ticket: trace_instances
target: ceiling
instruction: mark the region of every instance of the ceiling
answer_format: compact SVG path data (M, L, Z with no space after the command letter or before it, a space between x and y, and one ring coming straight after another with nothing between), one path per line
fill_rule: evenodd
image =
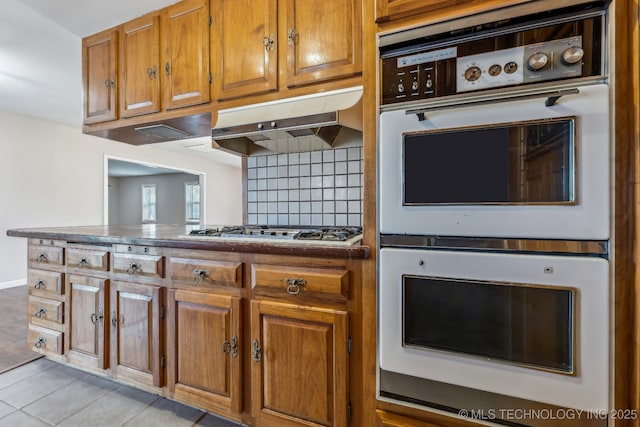
M171 174L186 173L179 170L165 168L148 164L144 164L114 159L108 159L108 176L113 177L149 176L154 175Z
M0 16L0 109L77 128L82 127L82 97L81 38L177 2L176 0L81 0L3 0ZM163 143L156 146L234 165L240 165L240 159L228 153L206 149L210 144L210 137L191 140L184 140L177 143ZM203 146L206 151L186 150L185 146Z

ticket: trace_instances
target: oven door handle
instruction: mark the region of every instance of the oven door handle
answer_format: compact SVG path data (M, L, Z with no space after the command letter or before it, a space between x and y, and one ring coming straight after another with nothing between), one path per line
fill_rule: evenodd
M464 106L473 106L491 104L501 102L516 101L528 99L543 98L547 98L544 106L549 107L554 106L560 97L567 95L579 94L579 89L575 88L569 89L565 89L548 91L531 93L520 93L502 94L498 97L475 99L470 100L466 99L453 100L446 104L436 105L432 107L406 110L406 114L417 114L419 122L426 120L425 113L453 108Z

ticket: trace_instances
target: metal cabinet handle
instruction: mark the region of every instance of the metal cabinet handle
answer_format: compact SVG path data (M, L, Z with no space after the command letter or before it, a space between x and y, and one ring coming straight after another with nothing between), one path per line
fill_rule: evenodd
M230 354L234 357L238 356L237 340L237 336L233 335L230 342L226 340L223 342L222 346L222 350L224 354Z
M46 346L46 342L47 342L46 338L39 336L37 340L34 345L36 348L40 348L44 346Z
M131 263L130 263L128 268L127 271L128 274L133 275L137 272L140 271L142 271L141 264L133 262Z
M146 72L149 78L150 79L154 80L157 79L157 68L155 64L153 67L150 67L146 69Z
M165 65L165 72L166 76L170 76L171 72L171 66L168 61Z
M112 311L111 316L111 323L112 327L116 327L117 323L117 313L114 311Z
M40 306L38 311L34 314L35 317L40 318L46 318L47 312L47 311L44 307Z
M258 339L254 339L252 342L252 357L254 362L259 362L261 361L261 357L262 351L260 347Z
M210 272L206 269L194 269L193 272L194 277L193 278L194 283L198 284L202 283L205 277L209 276Z
M78 264L78 268L83 268L89 266L89 263L87 259L86 258L82 258Z
M288 29L287 34L287 44L290 46L294 45L296 43L298 35L296 29L294 28L290 28L292 29Z
M274 36L273 34L272 34L268 36L264 36L263 40L263 44L267 52L271 52L274 48L275 43Z
M104 309L100 308L98 313L96 316L96 313L92 313L90 317L92 323L94 324L98 324L102 325L103 323L104 315L103 310Z
M105 82L105 86L108 88L114 88L115 84L113 79L106 79Z
M46 254L47 253L40 253L36 259L37 262L40 263L44 263L48 262L48 258Z
M44 280L40 279L38 282L34 284L34 288L36 289L40 289L46 287L46 282Z
M285 278L283 282L287 283L287 287L286 292L291 295L296 295L300 293L302 287L306 286L307 282L304 278Z

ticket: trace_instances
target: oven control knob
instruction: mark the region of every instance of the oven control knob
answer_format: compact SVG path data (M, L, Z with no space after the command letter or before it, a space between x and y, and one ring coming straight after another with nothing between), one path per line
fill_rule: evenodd
M426 82L426 88L428 89L432 88L433 84L432 79L427 79Z
M504 65L504 72L508 74L512 74L517 71L518 68L518 64L516 62L510 61Z
M476 81L479 79L482 73L480 68L476 66L470 66L465 72L464 76L466 80L471 82Z
M565 65L573 65L581 61L584 55L584 51L581 47L575 46L571 46L562 53L561 60Z
M401 93L405 91L403 83L399 83L397 88L399 93Z
M418 89L418 83L417 81L413 81L412 84L412 90L414 91Z
M495 65L490 66L488 70L489 75L494 77L499 75L502 71L502 67L498 64L493 64Z
M535 53L528 58L527 65L528 69L532 71L538 71L542 69L547 65L548 61L548 56L543 53Z

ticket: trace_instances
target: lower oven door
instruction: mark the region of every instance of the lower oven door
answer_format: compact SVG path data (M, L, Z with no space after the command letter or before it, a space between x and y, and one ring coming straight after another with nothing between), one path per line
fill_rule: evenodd
M539 402L562 407L586 410L604 410L608 408L609 303L608 260L594 257L557 256L384 248L380 250L379 309L379 361L381 370L380 393L439 407L456 408L480 407L483 400L482 394L513 398L520 402ZM404 387L390 376L394 373L409 380L426 380L422 385ZM456 387L453 400L437 401L446 394L444 384ZM436 384L430 393L428 384Z
M424 120L418 115L401 109L381 112L379 127L379 202L380 232L384 234L403 234L490 237L607 240L609 235L609 85L599 84L577 88L579 93L562 96L556 105L547 107L543 98L498 102L483 106L461 106L449 109L425 112Z

